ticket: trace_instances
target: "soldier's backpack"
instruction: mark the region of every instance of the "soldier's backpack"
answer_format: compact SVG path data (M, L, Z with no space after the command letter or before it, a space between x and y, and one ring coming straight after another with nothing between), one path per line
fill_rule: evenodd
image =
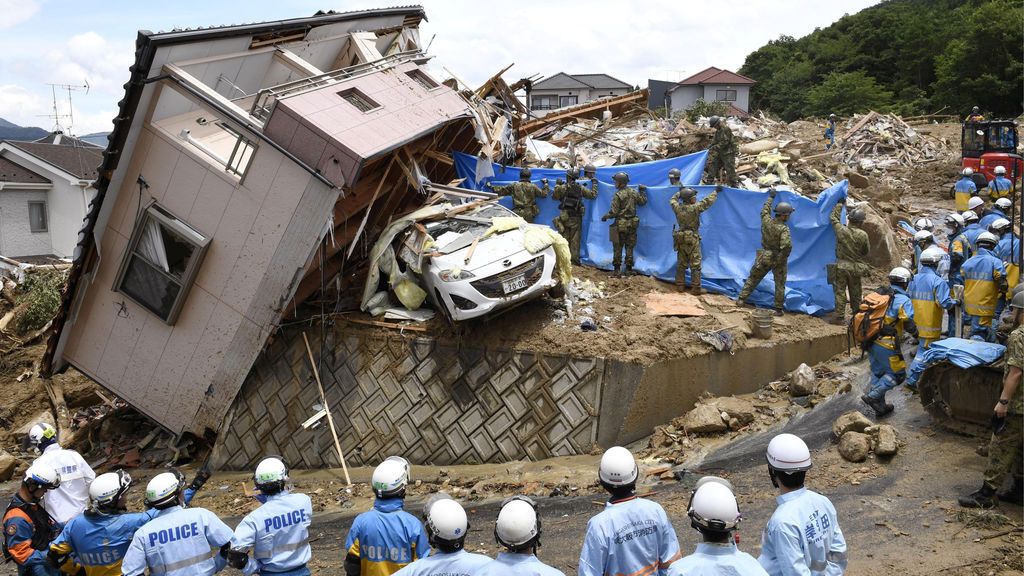
M878 292L868 294L863 297L858 309L851 319L849 329L853 336L855 342L865 349L878 337L883 327L885 314L893 298L892 293Z

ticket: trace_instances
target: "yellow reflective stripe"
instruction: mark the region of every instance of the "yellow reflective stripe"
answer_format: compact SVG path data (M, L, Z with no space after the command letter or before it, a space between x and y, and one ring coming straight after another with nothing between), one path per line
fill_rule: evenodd
M409 563L397 563L389 561L373 561L361 560L361 576L390 576L404 567Z
M357 537L353 542L352 546L348 549L347 553L358 557L360 556L360 550L359 541Z

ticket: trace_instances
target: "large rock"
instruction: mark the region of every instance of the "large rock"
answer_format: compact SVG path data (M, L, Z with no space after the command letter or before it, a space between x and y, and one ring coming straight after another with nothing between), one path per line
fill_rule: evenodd
M865 189L870 186L870 180L865 176L857 172L852 171L846 174L846 178L848 179L850 184L856 188Z
M883 456L893 456L898 450L898 444L896 432L892 425L885 424L877 426L877 432L875 436L874 449L876 455Z
M18 459L0 448L0 482L9 480L13 475L19 462Z
M712 433L725 431L727 428L727 424L722 418L721 413L716 406L708 404L700 404L686 414L683 420L683 425L688 433Z
M888 271L899 263L899 250L896 236L887 220L880 216L868 202L858 206L866 213L866 219L862 227L867 234L869 241L869 253L866 259L869 265Z
M838 450L841 456L848 461L853 462L863 462L867 457L871 449L871 441L868 435L858 432L847 432L841 438L838 446Z
M807 364L802 363L794 370L790 379L789 388L790 395L797 397L810 395L814 393L816 386L816 377L814 371Z
M859 411L854 410L845 413L835 420L832 427L832 431L834 436L841 439L847 432L864 432L868 427L873 425L873 422L865 416Z
M731 419L736 419L740 425L744 425L753 421L757 412L751 401L745 399L733 397L718 397L709 403L713 405L721 412L725 412Z

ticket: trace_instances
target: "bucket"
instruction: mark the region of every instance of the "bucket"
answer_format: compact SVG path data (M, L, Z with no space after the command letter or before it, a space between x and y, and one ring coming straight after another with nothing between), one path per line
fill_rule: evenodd
M763 309L759 308L754 310L750 316L751 329L754 337L761 339L770 339L773 331L774 315L773 311L769 309Z

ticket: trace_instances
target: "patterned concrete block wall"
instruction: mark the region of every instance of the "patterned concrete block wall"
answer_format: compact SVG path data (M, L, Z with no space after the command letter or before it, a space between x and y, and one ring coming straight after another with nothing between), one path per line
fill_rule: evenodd
M606 361L453 345L426 338L381 337L341 333L328 332L322 368L322 378L348 465L375 464L390 454L402 454L414 463L450 464L537 458L589 452L597 438ZM340 465L325 419L313 430L303 430L300 424L316 412L320 399L299 329L288 329L277 335L255 364L233 405L214 452L214 463L222 468L246 469L268 454L280 454L294 466L318 467ZM318 328L307 329L315 356L319 356Z

